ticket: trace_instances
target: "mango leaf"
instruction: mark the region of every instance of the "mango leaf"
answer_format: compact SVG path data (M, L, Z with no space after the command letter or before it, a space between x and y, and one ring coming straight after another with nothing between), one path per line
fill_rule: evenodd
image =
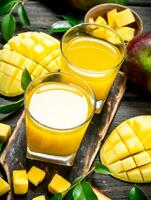
M0 153L2 150L3 146L3 142L1 140L0 142Z
M27 87L32 80L30 74L26 68L23 70L21 81L21 85L24 90L26 90Z
M62 200L62 197L61 193L59 193L57 194L50 199L52 200Z
M129 191L128 199L131 200L148 200L148 199L144 192L136 185L131 189L130 193Z
M6 41L10 39L14 33L16 28L16 22L14 16L12 14L8 14L4 16L1 23L1 28L2 36Z
M50 28L48 29L50 33L60 33L58 32L62 33L60 32L65 32L73 26L67 21L65 21L61 20L63 21L58 21L52 24Z
M18 8L18 15L22 24L25 26L30 26L30 21L27 14L27 13L25 8L21 3Z
M5 5L1 5L0 3L1 6L0 7L0 16L1 16L9 12L10 12L10 11L16 3L18 1L16 0L12 0L14 1L10 1L5 4L3 3Z
M72 190L71 188L63 199L64 200L73 200L73 194L72 196L73 191L73 187Z
M94 171L95 171L95 173L107 175L109 174L110 176L111 173L107 167L100 163L96 163Z
M82 17L80 19L79 17L72 14L69 14L61 16L64 17L62 18L69 22L72 26L74 26L83 22Z
M98 199L96 195L92 189L90 184L87 182L84 181L80 183L73 189L73 200L93 200L91 199L95 200L99 200Z

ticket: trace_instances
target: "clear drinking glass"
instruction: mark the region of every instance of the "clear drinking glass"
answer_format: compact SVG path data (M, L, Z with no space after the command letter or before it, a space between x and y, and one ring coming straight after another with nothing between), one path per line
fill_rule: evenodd
M27 158L56 163L59 164L71 166L73 164L74 158L84 135L91 119L95 111L95 96L90 86L83 80L77 76L66 73L51 73L46 75L40 76L32 81L29 85L26 91L25 96L25 116L26 124L27 146Z
M65 72L69 72L78 76L88 82L90 86L91 86L95 93L97 102L96 107L96 113L100 113L103 105L112 86L114 80L120 68L125 56L125 45L123 41L117 33L113 30L106 26L101 25L97 24L84 23L73 27L65 33L62 39L61 44L61 50L62 54L61 63L61 71Z

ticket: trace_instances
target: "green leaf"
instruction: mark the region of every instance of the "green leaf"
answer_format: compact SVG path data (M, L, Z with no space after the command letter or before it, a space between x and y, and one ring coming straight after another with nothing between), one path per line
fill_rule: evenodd
M0 6L0 16L1 16L11 11L11 10L16 3L18 1L16 0L12 1L10 1L2 6Z
M128 198L130 200L148 200L147 196L145 194L139 187L135 185L131 190L129 193Z
M24 90L26 90L27 87L32 80L30 74L26 68L23 70L21 81L21 85Z
M54 23L53 23L49 29L48 29L50 33L54 33L65 32L72 27L70 23L67 21L58 21Z
M78 176L80 177L75 178L72 183L72 185L74 185L82 181L84 178L83 176Z
M57 194L50 199L52 200L62 200L62 197L61 193L59 193Z
M1 140L0 142L0 153L2 150L3 146L3 142Z
M73 191L73 187L72 190L71 188L63 199L64 200L73 200L73 194L72 196Z
M8 14L4 16L2 20L1 27L2 36L6 41L10 39L14 33L16 28L16 22L14 16L12 14Z
M78 184L73 190L73 200L98 200L97 196L96 195L92 189L90 184L87 182L83 181L83 182Z
M67 14L69 15L65 15L61 16L64 17L62 18L69 22L72 26L74 26L83 22L84 21L80 18L72 14Z
M20 5L18 9L18 15L22 24L25 26L30 26L30 21L27 14L25 7L21 4Z
M106 175L111 174L111 173L107 167L100 163L96 163L94 171L97 173L101 174L105 174Z
M3 114L9 114L14 112L19 109L19 108L23 106L23 101L24 101L22 97L21 99L16 102L11 103L3 105L0 105L0 113Z

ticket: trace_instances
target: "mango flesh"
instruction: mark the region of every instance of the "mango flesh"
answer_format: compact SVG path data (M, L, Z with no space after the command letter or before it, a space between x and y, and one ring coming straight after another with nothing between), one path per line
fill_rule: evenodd
M42 170L34 166L29 170L29 171L27 175L28 177L28 179L33 185L38 186L39 184L40 183L44 180L46 173Z
M25 170L14 170L13 173L13 183L14 193L18 195L23 195L27 193L28 189L28 179L27 174Z
M53 178L49 184L48 187L48 191L55 195L55 194L60 193L62 193L63 197L65 195L71 186L71 183L69 182L61 176L59 174L55 174Z
M2 196L8 192L10 191L10 187L8 183L0 177L0 196Z
M5 142L7 141L9 136L10 136L11 132L11 126L6 124L0 123L0 141Z
M56 39L49 35L41 32L26 32L18 35L10 39L0 52L0 94L7 96L16 96L21 94L24 92L21 86L21 78L24 67L28 70L31 75L32 79L40 75L45 74L49 72L54 72L59 70L60 54L60 42Z
M113 130L103 145L100 151L100 157L103 164L108 167L113 177L126 181L136 183L144 183L151 182L151 116L139 116L125 121Z
M31 200L46 200L45 196L43 195L36 197Z

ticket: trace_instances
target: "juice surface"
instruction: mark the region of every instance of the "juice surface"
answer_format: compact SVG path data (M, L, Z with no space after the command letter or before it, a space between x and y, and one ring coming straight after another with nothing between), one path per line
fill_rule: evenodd
M68 58L71 63L81 68L88 70L102 71L110 69L114 67L120 62L121 58L121 54L116 46L113 45L103 40L84 36L80 36L70 40L64 49L65 54Z
M26 112L26 121L27 141L29 149L34 152L38 152L46 154L55 155L69 155L76 152L79 146L88 125L87 123L77 128L73 128L85 122L92 111L92 106L87 93L81 88L77 86L71 85L55 82L50 82L48 83L43 83L34 88L30 93L28 99L27 105L30 113L35 120L32 119L30 115Z
M119 50L116 46L106 41L99 39L94 38L87 36L77 36L79 37L75 37L69 41L65 44L64 43L63 50L65 56L66 56L67 60L65 60L62 56L61 63L61 71L68 72L75 74L82 77L83 78L87 81L94 91L96 96L97 101L101 100L105 100L110 90L114 80L118 72L120 67L119 63L121 62L124 53ZM83 71L86 70L88 71Z

